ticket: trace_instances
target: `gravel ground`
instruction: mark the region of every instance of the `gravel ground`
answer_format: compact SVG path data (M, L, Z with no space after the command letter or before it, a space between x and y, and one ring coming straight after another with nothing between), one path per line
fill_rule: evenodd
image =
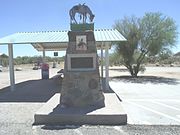
M32 126L34 114L44 103L0 103L0 135L30 135L33 133Z
M180 126L154 126L140 125L136 125L116 126L70 126L32 126L28 124L17 124L12 123L6 124L1 123L0 128L0 135L61 135L59 134L68 135L179 135L180 131Z

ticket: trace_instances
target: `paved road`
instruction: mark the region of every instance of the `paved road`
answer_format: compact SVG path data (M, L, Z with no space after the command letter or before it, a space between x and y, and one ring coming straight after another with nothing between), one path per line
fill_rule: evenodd
M164 78L158 82L159 81L153 80L154 82L148 81L143 83L139 81L135 83L131 81L123 81L123 77L117 81L116 79L110 82L110 86L115 92L121 98L123 106L128 115L128 123L131 124L136 124L157 125L180 125L180 80L169 80L169 82L166 81L168 80L162 80L166 78Z

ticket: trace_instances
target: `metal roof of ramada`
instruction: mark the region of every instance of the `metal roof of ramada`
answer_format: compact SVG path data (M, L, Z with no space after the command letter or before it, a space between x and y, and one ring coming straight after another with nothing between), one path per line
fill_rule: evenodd
M68 31L41 31L39 32L21 32L15 33L11 35L1 38L0 39L0 45L9 44L32 44L34 48L38 50L39 51L45 50L49 51L53 51L57 50L66 49L68 45ZM126 39L115 29L96 29L98 30L94 30L94 33L97 47L102 45L109 44L121 41L126 41Z

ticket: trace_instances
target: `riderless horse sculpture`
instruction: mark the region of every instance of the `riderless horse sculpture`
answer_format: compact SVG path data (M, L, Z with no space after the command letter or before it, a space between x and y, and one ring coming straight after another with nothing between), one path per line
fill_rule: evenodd
M95 16L92 12L89 7L84 4L86 3L82 4L83 5L80 4L76 5L71 8L69 12L70 17L71 21L72 24L73 22L77 24L76 18L75 17L76 13L80 14L80 19L81 21L83 15L83 23L86 23L87 15L89 15L89 19L91 23L92 22Z

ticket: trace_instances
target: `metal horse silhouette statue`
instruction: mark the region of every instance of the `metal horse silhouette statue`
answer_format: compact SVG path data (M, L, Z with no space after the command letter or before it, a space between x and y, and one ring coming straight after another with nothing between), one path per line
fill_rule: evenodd
M86 23L87 17L88 14L89 16L88 15L90 22L92 22L95 16L92 12L89 7L84 4L86 3L82 4L83 5L80 4L76 5L71 8L69 12L70 18L71 23L76 23L77 25L77 22L75 16L77 12L80 16L80 21L82 18L83 15L83 19L82 23Z

